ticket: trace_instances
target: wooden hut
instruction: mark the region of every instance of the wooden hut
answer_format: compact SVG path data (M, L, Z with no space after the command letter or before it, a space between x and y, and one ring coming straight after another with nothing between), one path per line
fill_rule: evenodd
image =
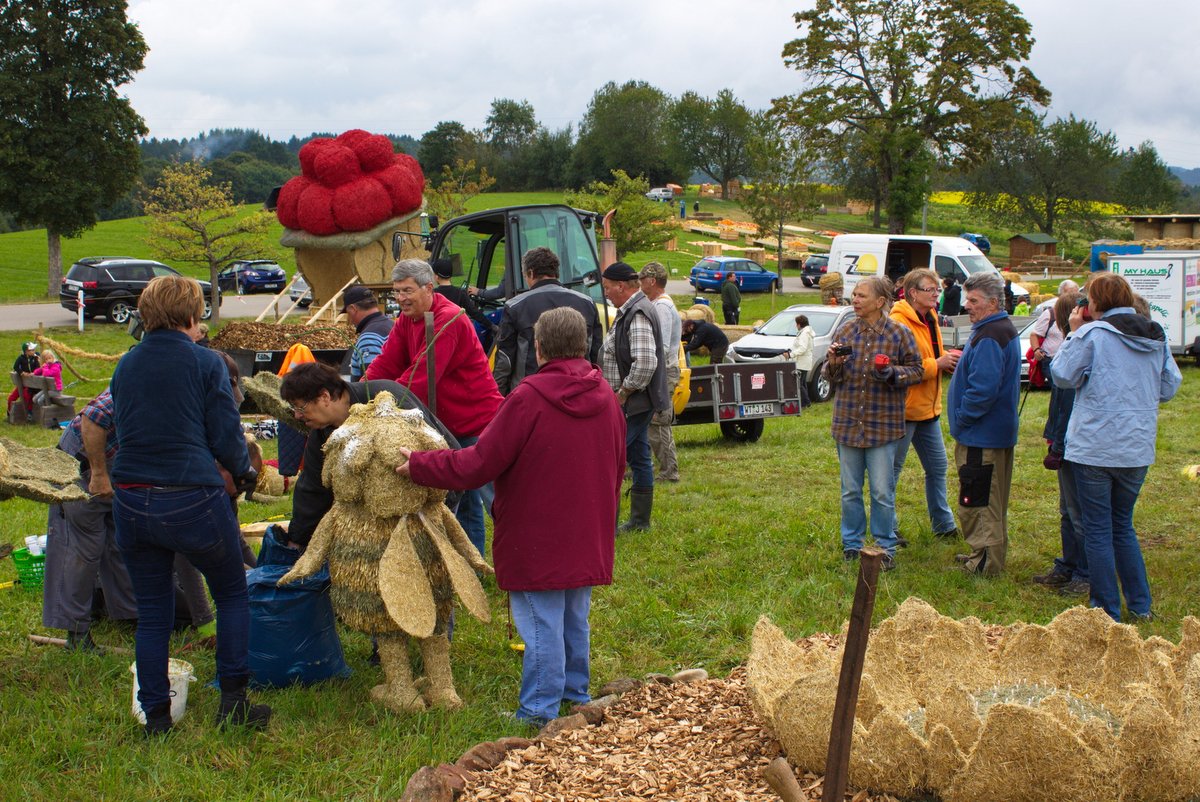
M1037 256L1053 256L1057 255L1056 249L1057 241L1054 237L1040 233L1022 233L1009 238L1010 253L1009 260L1009 267L1012 268Z

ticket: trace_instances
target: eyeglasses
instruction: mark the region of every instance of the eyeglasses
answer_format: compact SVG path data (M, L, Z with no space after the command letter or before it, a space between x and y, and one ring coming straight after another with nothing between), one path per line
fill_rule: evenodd
M304 403L298 404L291 404L291 410L294 415L303 415L305 411L306 407L312 403L312 400Z
M941 290L935 286L933 287L917 287L913 289L915 290L927 293L937 293Z
M393 288L392 292L392 296L397 299L402 298L409 298L421 291L422 287L402 287L400 288Z

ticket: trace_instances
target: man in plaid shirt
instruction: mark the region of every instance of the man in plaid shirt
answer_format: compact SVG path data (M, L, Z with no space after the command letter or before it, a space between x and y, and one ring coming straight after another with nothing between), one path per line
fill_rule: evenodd
M671 401L665 378L665 360L660 357L663 352L663 340L654 306L641 290L638 274L626 263L617 262L605 269L602 276L605 295L619 309L601 349L601 367L605 379L616 394L625 414L627 461L632 472L630 518L618 528L618 532L649 529L653 503L653 471L648 434L649 423L653 415L668 408Z
M853 290L852 302L856 315L836 332L824 369L830 381L836 386L831 432L837 444L841 474L841 535L844 560L856 560L864 541L867 523L863 497L864 471L869 479L871 499L870 531L877 545L885 551L883 570L892 570L896 550L893 464L895 444L905 435L905 408L907 387L923 379L922 362L911 331L887 317L892 295L892 283L879 275L862 278ZM838 347L850 347L850 354L837 354Z

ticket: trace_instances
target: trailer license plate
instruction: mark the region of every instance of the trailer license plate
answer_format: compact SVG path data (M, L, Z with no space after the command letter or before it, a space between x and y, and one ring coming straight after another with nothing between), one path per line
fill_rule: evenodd
M769 416L774 413L774 405L771 403L757 403L755 404L745 404L741 406L741 417L748 417Z

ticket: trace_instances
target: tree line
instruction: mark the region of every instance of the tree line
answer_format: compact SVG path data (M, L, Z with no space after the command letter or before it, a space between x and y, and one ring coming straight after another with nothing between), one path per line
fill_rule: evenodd
M418 157L433 193L450 184L509 190L582 188L586 194L629 196L635 186L685 182L698 170L726 190L733 179L747 179L754 187L743 203L768 230L813 208L817 184L837 184L851 197L872 201L875 225L902 233L935 187L965 188L972 206L995 223L1051 233L1063 225L1101 231L1109 202L1136 212L1181 211L1198 204L1160 160L1152 142L1121 151L1114 136L1087 119L1046 117L1051 92L1026 66L1033 42L1032 27L1009 0L816 0L812 9L792 16L799 35L784 46L782 59L799 74L793 94L782 94L766 109L750 109L727 88L711 96L689 91L676 98L645 81L608 82L595 92L579 125L550 130L526 99L495 98L482 127L473 131L456 120L441 121L420 137L392 136L395 146ZM119 91L142 66L148 49L137 26L127 21L125 0L29 0L0 7L0 225L47 228L51 292L61 276L58 238L77 235L101 218L137 214L168 164L198 160L237 202L256 202L298 171L296 152L311 136L278 143L253 130L223 129L180 140L146 139L146 124Z

